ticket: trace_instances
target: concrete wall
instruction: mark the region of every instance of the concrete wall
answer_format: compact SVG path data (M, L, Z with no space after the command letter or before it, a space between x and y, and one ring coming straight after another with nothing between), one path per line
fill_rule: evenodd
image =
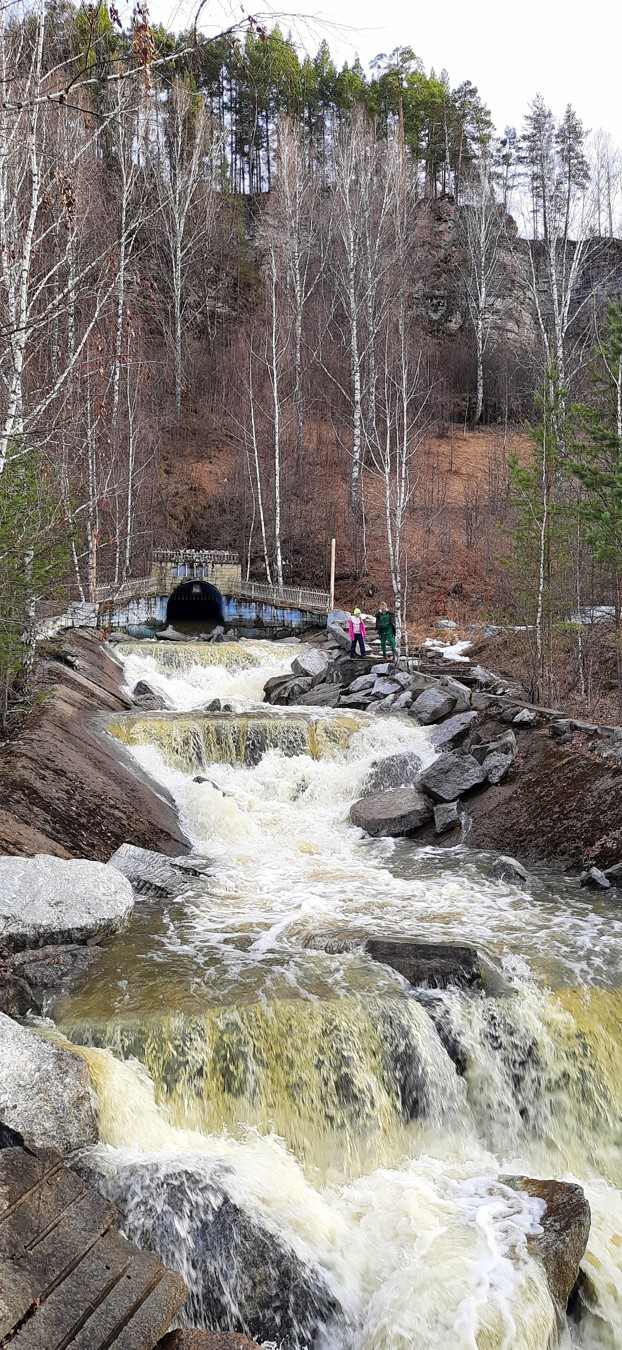
M235 596L223 594L223 604L225 619L228 624L272 627L279 628L288 627L294 629L323 624L318 615L289 607L278 607L265 602L247 601ZM169 592L155 596L145 597L106 606L100 606L100 627L124 627L146 623L152 620L165 621Z

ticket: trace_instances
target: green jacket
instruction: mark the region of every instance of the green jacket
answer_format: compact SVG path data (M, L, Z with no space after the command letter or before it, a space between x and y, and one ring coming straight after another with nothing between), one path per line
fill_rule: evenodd
M389 634L394 634L395 628L393 614L388 611L379 611L376 615L376 628L378 632Z

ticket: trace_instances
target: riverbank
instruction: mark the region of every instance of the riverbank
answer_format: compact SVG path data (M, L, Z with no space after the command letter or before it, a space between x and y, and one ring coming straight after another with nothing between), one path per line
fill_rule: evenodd
M127 842L174 856L189 850L173 805L163 790L140 773L117 743L105 735L105 715L129 710L132 701L122 692L123 671L110 654L98 632L69 630L45 645L41 663L38 702L14 738L0 746L0 778L2 782L2 800L0 804L0 853L21 856L45 853L65 858L78 857L106 861L122 843Z

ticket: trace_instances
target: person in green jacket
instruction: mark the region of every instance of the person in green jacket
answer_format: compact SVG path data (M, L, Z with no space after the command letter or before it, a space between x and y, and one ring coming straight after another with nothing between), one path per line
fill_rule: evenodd
M386 603L382 602L376 615L376 629L380 637L383 656L386 658L387 652L387 643L390 645L394 660L396 657L395 634L395 627L393 615L388 609Z

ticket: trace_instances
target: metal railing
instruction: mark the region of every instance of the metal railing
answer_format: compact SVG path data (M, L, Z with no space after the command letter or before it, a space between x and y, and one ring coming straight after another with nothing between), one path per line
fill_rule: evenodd
M306 588L271 585L249 581L241 581L236 588L236 594L241 598L270 603L276 606L287 606L302 610L323 614L327 613L330 607L330 593Z

